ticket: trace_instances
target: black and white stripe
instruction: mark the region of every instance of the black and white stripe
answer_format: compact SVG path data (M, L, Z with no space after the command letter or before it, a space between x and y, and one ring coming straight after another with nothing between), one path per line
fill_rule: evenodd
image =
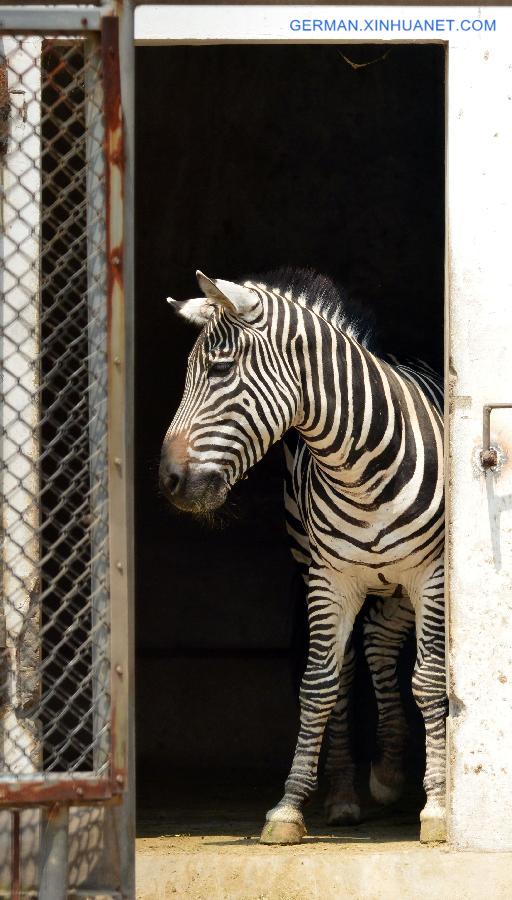
M414 628L414 614L407 595L400 586L382 586L365 608L362 625L365 653L374 687L378 713L377 744L378 755L371 765L370 789L375 799L382 803L393 803L399 796L405 779L404 760L408 734L398 681L397 668L400 651ZM359 821L361 810L355 783L355 766L352 753L353 737L351 733L351 695L355 671L355 651L350 639L345 650L335 707L329 716L326 770L329 780L329 787L325 804L327 820L330 824L349 824ZM298 443L302 440L296 431L290 431L284 438L286 468L285 491L286 524L292 553L307 587L311 559L308 536L301 521L293 489L294 462Z
M357 325L348 318L343 298L328 280L309 272L288 272L269 281L252 280L239 285L198 276L205 298L185 302L180 312L204 326L191 354L182 402L165 438L162 452L161 483L171 500L182 508L202 514L222 504L233 485L291 428L301 437L289 453L288 513L292 512L292 534L308 571L309 657L301 688L301 721L295 756L282 800L268 815L262 839L278 843L299 840L304 830L302 805L316 785L318 754L328 718L334 731L345 715L339 681L350 677L350 653L341 669L355 618L368 592L384 595L368 644L382 650L378 659L369 653L377 681L386 679L385 648L391 642L385 624L386 612L410 626L405 595L410 599L415 616L419 651L412 687L425 719L427 748L425 783L427 804L421 818L429 836L442 827L444 800L444 736L445 700L442 560L444 535L442 423L434 380L426 368L391 363L373 353ZM392 790L395 767L391 758L374 774L374 784ZM398 643L402 640L400 627L395 635Z
M378 714L377 741L377 756L372 763L369 788L376 801L387 804L394 802L400 794L405 780L405 761L408 732L398 679L397 668L401 649L414 630L414 613L407 594L400 585L381 586L378 593L373 590L373 601L365 607L363 622L364 650L374 687ZM336 703L328 722L328 740L326 772L329 777L329 788L326 799L327 820L331 824L346 824L360 821L360 802L356 789L349 710L355 669L355 652L350 641L345 653ZM311 561L308 536L301 520L294 492L293 476L298 445L303 440L296 430L290 430L283 439L286 465L285 492L286 521L291 550L306 585ZM421 386L441 415L443 404L443 394L439 377L424 361L414 360L399 364L397 359L387 354L386 359L406 373Z

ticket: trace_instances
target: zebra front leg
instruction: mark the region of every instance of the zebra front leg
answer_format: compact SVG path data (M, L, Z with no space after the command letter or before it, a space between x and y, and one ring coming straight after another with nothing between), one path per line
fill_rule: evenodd
M329 717L335 705L338 693L340 670L347 640L352 630L355 617L362 604L365 594L353 581L340 583L339 577L325 569L311 567L308 594L308 615L310 635L308 659L300 690L300 728L292 768L285 784L285 792L281 801L267 813L266 822L261 837L262 843L279 844L299 843L306 832L302 810L304 803L316 788L318 759L324 731Z
M379 803L387 804L395 802L401 793L405 779L404 762L408 731L397 675L397 665L401 649L414 627L414 613L408 597L399 585L391 597L381 597L369 608L363 623L364 648L374 687L378 713L377 738L377 758L372 762L370 778L370 790L373 797Z
M355 789L355 766L352 753L350 718L351 693L355 671L355 650L350 636L345 650L336 703L329 718L327 727L328 737L327 757L325 770L329 780L329 786L325 804L325 811L328 824L335 825L356 824L360 819L360 801Z
M426 767L424 781L427 802L420 815L421 825L420 841L425 842L446 840L445 804L446 790L446 721L447 707L445 663L444 586L444 568L442 563L438 563L422 586L416 598L411 591L416 617L417 643L417 658L413 678L413 693L424 719L426 734Z

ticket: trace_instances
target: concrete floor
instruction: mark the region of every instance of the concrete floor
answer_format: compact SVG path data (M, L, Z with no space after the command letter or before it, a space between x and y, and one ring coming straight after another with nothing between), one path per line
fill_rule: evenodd
M137 900L163 900L169 898L200 900L330 900L334 898L354 898L358 900L449 900L481 900L483 894L491 900L510 900L512 896L512 854L455 853L445 845L431 846L420 845L417 812L410 801L398 806L391 814L370 808L366 810L367 820L357 827L329 829L324 826L320 802L316 801L307 812L308 834L301 845L292 847L261 846L258 841L265 810L277 798L274 790L247 785L237 790L219 788L215 795L200 791L185 804L177 791L177 804L173 810L156 808L140 812L137 845Z

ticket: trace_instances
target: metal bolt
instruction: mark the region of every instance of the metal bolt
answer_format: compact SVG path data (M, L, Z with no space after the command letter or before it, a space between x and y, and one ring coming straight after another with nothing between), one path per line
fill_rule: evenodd
M115 672L121 677L123 673L122 665L118 664L115 667Z
M121 562L117 560L116 567L118 570L118 571L122 573L123 571L123 566Z
M75 789L77 796L82 797L84 793L83 788L82 788L78 786Z
M113 257L112 255L112 264L117 267L120 266L121 260L119 256L118 255L114 255Z
M115 457L114 460L114 465L119 469L121 469L122 465L122 461L121 458L117 457Z
M121 360L119 356L115 356L114 359L114 365L118 367L121 365Z
M496 448L490 448L481 451L480 456L481 464L484 469L494 468L498 463L498 456Z
M124 778L121 774L117 774L115 779L116 781L119 785L123 785L124 783Z

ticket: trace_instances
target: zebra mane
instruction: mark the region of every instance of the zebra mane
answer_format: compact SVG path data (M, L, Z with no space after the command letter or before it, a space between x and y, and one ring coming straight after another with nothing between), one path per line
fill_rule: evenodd
M256 284L261 284L270 290L275 290L288 297L301 306L310 308L336 328L357 340L361 345L371 350L376 349L373 333L373 322L354 302L349 300L345 292L328 277L308 268L283 267L249 279Z

